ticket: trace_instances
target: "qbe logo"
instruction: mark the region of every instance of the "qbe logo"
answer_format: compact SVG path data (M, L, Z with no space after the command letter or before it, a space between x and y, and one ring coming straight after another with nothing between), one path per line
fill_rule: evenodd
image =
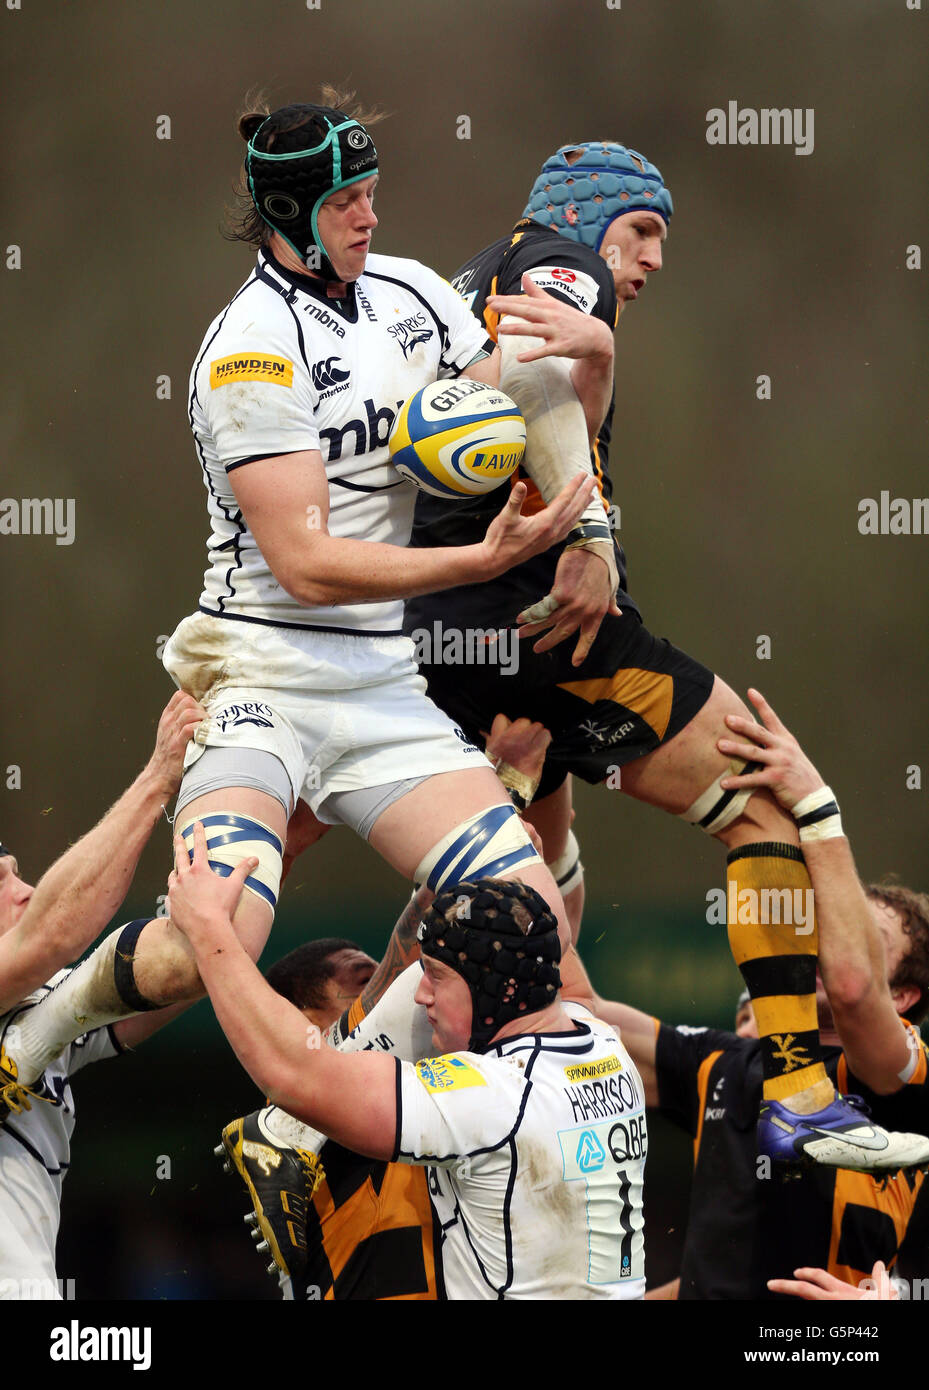
M602 1168L606 1160L606 1153L597 1136L593 1130L584 1130L581 1135L578 1142L576 1154L576 1161L581 1173L588 1173L595 1172Z

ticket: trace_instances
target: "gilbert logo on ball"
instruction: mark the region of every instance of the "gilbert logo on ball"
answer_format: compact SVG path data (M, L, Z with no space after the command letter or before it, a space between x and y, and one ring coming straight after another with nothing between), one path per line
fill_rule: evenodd
M526 441L525 422L515 403L499 389L468 378L430 383L418 391L402 407L392 427L388 441L391 461L400 473L424 491L436 497L453 498L476 496L490 491L512 476L522 461Z

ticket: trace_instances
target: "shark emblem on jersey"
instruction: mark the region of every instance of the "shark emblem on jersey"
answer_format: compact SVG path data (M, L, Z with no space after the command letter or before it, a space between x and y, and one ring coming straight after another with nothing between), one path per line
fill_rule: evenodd
M397 323L388 326L388 332L399 344L405 358L410 357L418 345L428 342L434 335L433 329L426 327L426 314L421 311Z
M273 711L265 704L257 702L248 702L240 704L235 704L226 708L214 717L223 733L229 725L236 727L246 724L252 724L258 727L273 728Z

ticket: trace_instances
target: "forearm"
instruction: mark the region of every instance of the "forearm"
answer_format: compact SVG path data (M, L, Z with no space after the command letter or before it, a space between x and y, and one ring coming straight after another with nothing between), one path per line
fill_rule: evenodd
M297 601L309 606L405 599L495 577L479 545L451 547L412 548L318 534L284 585Z
M321 1048L319 1032L294 1005L272 990L242 946L228 918L204 926L193 945L198 969L219 1023L236 1056L257 1087L288 1112L314 1125L313 1103L318 1090L315 1074Z
M375 1157L391 1156L395 1131L395 1064L392 1058L341 1054L324 1043L317 1028L308 1022L302 1013L269 986L239 942L228 918L214 922L202 922L194 947L198 968L223 1032L248 1075L273 1104L332 1139L360 1153Z
M805 843L802 850L810 873L819 932L819 967L837 1031L853 1074L879 1093L890 1093L900 1088L899 1075L909 1059L907 1039L890 994L882 941L859 880L848 839L838 837Z
M589 357L574 361L571 371L571 381L584 412L590 447L594 447L611 402L614 386L614 362L612 352L607 356Z
M69 849L41 878L10 940L11 962L0 983L0 1010L10 1006L57 971L77 958L108 924L125 897L142 851L174 788L148 765L96 827Z
M595 1015L618 1031L622 1042L640 1075L645 1093L646 1103L650 1108L659 1105L656 1061L658 1024L655 1018L618 1001L607 1001L596 995L593 1006Z
M383 957L360 997L359 1012L363 1017L368 1014L403 971L421 957L417 933L424 912L435 896L428 888L420 887L405 908L394 927Z
M854 1004L870 992L872 985L883 978L883 948L858 876L849 841L843 836L804 843L803 852L811 880L816 917L819 928L819 960L821 975L833 1008Z

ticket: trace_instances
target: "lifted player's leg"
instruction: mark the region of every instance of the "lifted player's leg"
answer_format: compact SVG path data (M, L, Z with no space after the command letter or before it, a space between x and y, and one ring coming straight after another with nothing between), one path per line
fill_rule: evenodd
M16 1025L13 1043L8 1029L4 1048L16 1066L21 1084L30 1085L66 1045L85 1032L146 1010L201 997L204 991L189 944L167 918L139 919L111 933L102 944L41 1002L9 1020ZM175 820L179 832L191 832L194 821L201 818L206 826L212 866L217 872L228 874L242 858L257 857L260 864L248 881L235 916L236 931L251 955L257 960L270 931L280 878L281 855L286 829L285 809L276 798L252 788L234 787L195 798L185 804Z
M398 871L415 880L427 883L436 893L461 881L485 877L518 878L539 892L557 918L563 954L561 972L566 989L570 983L583 991L583 978L575 974L576 956L563 900L552 875L535 850L511 803L507 801L497 778L488 767L437 774L426 779L384 810L369 831L370 844Z

